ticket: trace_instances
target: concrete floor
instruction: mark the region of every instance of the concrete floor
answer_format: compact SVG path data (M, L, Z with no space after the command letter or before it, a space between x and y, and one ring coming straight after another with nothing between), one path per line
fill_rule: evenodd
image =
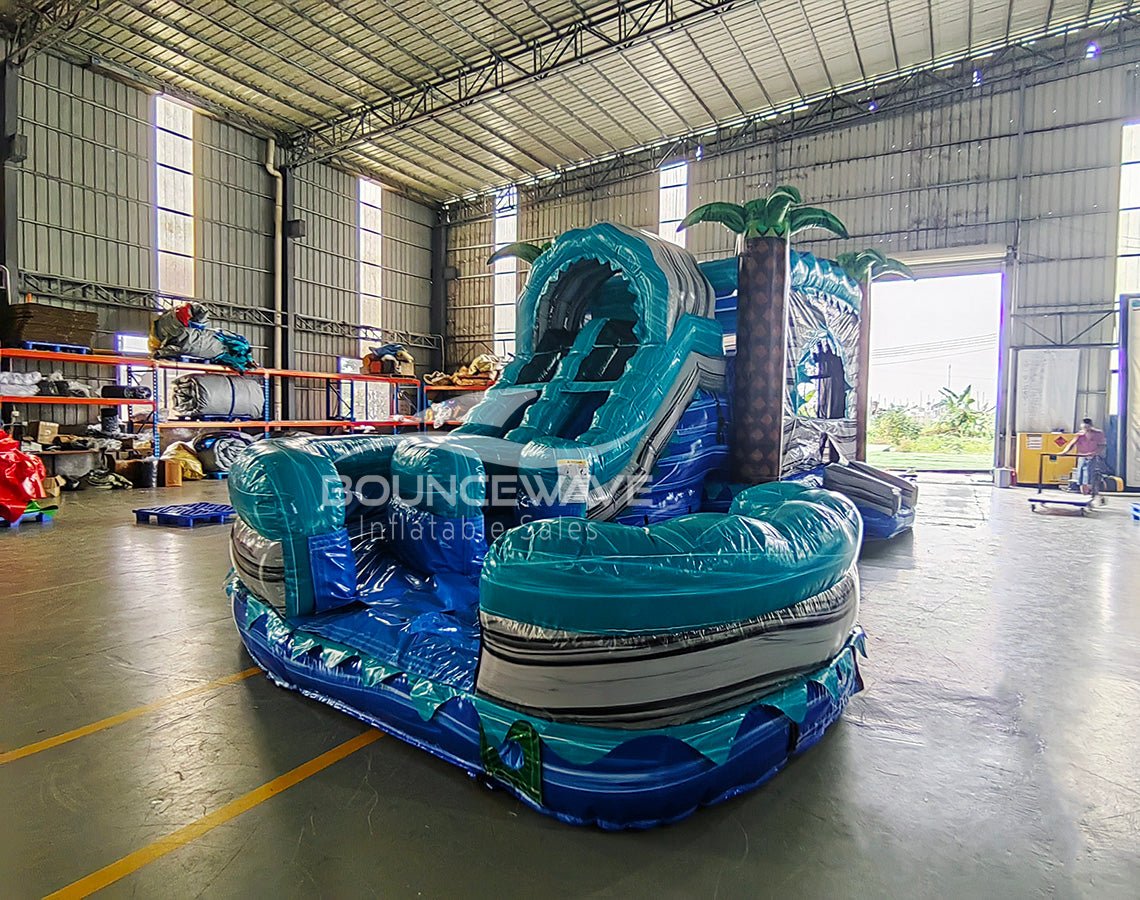
M1029 513L1024 493L947 479L926 481L915 535L865 555L863 623L868 633L867 687L823 742L758 791L650 833L612 834L560 825L465 777L460 771L390 737L379 740L111 885L105 896L553 897L958 896L1137 896L1140 876L1140 525L1131 522L1124 497L1086 519ZM224 498L224 485L208 482L173 491L70 495L54 525L0 533L0 751L11 750L249 667L233 628L220 584L228 565L225 527L186 530L134 526L133 506ZM139 849L364 731L349 717L276 687L259 675L185 699L68 743L0 766L0 896L33 897L60 888Z

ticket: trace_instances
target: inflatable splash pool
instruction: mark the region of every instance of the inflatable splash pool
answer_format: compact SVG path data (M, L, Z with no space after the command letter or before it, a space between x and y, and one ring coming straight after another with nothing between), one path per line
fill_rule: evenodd
M254 659L276 681L419 746L564 821L618 830L666 823L761 784L820 738L860 688L857 569L864 522L852 501L838 493L791 481L731 488L724 503L710 503L709 484L725 484L727 400L724 337L711 284L687 252L647 234L603 224L564 235L537 260L519 304L517 355L461 428L448 434L295 437L258 443L231 468L229 490L238 518L230 537L233 568L227 587L240 636Z

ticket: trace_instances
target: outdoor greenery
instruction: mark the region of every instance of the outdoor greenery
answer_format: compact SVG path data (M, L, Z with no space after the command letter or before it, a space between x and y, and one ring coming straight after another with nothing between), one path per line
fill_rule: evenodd
M701 222L716 222L747 238L771 236L789 238L809 228L821 228L843 238L848 236L845 226L835 215L824 209L804 205L799 190L789 184L776 187L770 196L749 201L742 205L724 202L707 203L693 209L680 224L679 230Z
M943 388L940 399L926 408L896 404L872 409L868 429L869 456L875 464L893 467L910 467L988 469L992 463L994 436L993 409L979 405L972 393L972 387L968 386L961 391Z

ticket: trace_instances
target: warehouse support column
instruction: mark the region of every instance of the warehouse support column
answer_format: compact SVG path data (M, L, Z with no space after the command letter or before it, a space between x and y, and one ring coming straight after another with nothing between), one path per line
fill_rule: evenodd
M17 167L26 155L25 139L19 132L19 96L20 80L19 69L5 63L0 73L0 120L3 126L2 135L2 157L3 167L0 179L0 262L7 272L7 283L0 304L13 303L18 290L19 240L19 171Z
M443 335L446 327L447 273L446 259L447 251L447 226L438 218L431 232L431 279L430 330L432 334ZM445 365L443 345L441 340L441 347L437 354L433 354L431 365L432 370L442 371Z

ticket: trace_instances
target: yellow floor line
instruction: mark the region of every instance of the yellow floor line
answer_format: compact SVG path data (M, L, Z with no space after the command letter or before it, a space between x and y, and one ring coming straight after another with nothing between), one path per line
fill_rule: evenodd
M0 765L8 763L61 745L91 734L99 732L147 714L170 704L241 681L259 673L261 669L255 666L240 672L214 680L81 727L22 747L0 753Z
M46 898L82 898L101 890L152 862L181 847L357 751L382 737L382 732L370 729L240 797L186 826L51 894Z

